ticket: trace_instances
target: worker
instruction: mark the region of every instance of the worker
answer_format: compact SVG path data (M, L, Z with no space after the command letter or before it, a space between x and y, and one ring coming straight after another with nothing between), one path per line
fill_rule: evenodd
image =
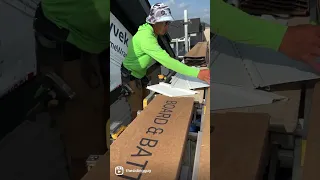
M106 124L109 117L109 73L110 61L109 46L110 42L109 38L110 12L109 1L105 0L42 0L37 8L34 19L34 25L36 48L36 55L38 72L45 73L49 71L53 71L65 80L67 83L76 94L75 100L67 102L65 106L54 111L51 115L59 127L66 149L66 155L68 158L70 174L72 179L80 179L86 172L86 160L90 154L105 154L107 150L106 139Z
M198 68L190 67L180 62L173 58L164 50L158 45L157 37L166 34L170 23L173 19L170 9L168 6L162 3L156 3L151 8L145 24L141 25L138 29L137 33L134 35L129 43L127 55L124 60L121 68L122 80L123 85L128 85L133 92L127 97L129 103L131 107L131 116L133 120L136 116L138 111L143 109L143 100L147 95L148 92L146 88L149 81L146 75L148 67L151 65L153 59L161 64L165 67L172 70L185 75L199 78L200 79L209 83L210 79L210 74L209 70L199 70Z
M213 0L210 5L211 17L211 26L214 33L225 37L233 41L249 44L261 47L269 48L282 53L293 59L302 61L311 64L320 54L320 26L310 24L293 26L287 26L261 19L250 15L226 3L222 0Z

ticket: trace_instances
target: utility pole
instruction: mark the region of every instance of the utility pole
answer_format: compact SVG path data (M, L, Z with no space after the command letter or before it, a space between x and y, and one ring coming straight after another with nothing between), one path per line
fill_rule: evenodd
M186 54L189 50L188 46L189 48L188 42L189 44L188 39L188 17L187 10L184 10L184 25L185 39L185 52Z

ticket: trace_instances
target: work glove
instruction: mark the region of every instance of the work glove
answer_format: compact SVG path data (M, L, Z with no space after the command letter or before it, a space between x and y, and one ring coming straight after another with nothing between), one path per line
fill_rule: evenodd
M320 26L314 25L299 25L295 26L289 26L282 40L281 44L279 48L279 52L281 52L291 58L302 61L310 65L315 69L320 72L320 66L319 64L315 62L316 58L320 56Z
M199 79L208 83L209 85L210 83L210 70L206 69L203 69L199 71L198 75L198 79Z

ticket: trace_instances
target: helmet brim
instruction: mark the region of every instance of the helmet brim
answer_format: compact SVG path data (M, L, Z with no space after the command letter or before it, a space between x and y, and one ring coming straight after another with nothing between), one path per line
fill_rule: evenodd
M165 16L163 16L159 18L156 22L169 22L167 21L171 22L174 21L173 17L169 15Z

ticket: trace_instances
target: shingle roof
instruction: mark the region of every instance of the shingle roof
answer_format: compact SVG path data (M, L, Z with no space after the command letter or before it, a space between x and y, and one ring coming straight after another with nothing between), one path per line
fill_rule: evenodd
M174 21L170 24L168 32L171 38L171 39L180 38L184 36L184 20L177 20L175 21ZM188 33L197 33L201 31L201 26L200 18L193 18L195 19L190 19L191 23L189 23L188 28Z

